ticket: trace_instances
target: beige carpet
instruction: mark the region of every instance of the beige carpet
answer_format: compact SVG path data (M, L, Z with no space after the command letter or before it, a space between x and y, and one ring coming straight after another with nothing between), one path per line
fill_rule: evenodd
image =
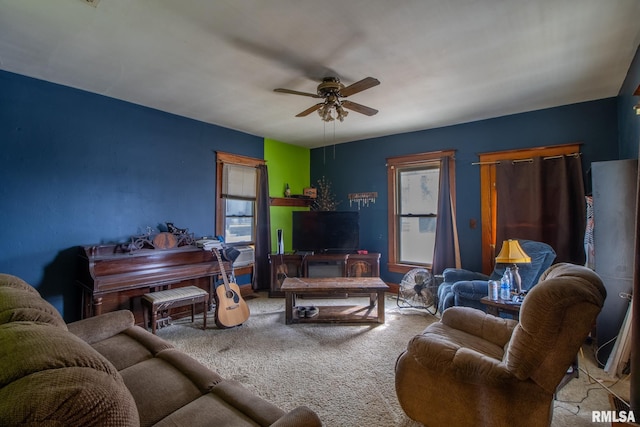
M405 347L410 338L438 319L422 310L398 309L394 295L388 295L386 301L386 324L380 325L299 324L284 325L284 298L267 298L266 293L260 293L257 298L246 299L251 311L250 319L244 324L232 329L220 330L216 328L212 312L208 319L210 325L206 331L202 331L202 317L192 324L189 318L181 319L158 331L159 335L226 378L238 380L255 393L285 410L290 410L299 405L305 405L317 412L325 426L385 426L416 427L421 425L406 418L397 401L394 386L394 366L396 358ZM572 380L559 394L555 406L552 427L609 425L591 422L591 410L610 410L606 391L581 372L580 378ZM304 300L304 304L326 305L332 303L344 304L346 300ZM602 377L601 372L586 361L582 365L587 367L594 375ZM364 304L366 300L360 299L357 303Z

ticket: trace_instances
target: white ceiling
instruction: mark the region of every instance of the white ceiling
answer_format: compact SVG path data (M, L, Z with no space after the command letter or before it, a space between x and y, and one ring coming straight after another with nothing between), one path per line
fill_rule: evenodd
M0 0L0 69L77 88L291 144L312 147L462 123L533 110L616 96L640 41L640 0L167 0L94 0L95 7L82 0ZM325 124L316 113L300 119L294 116L318 101L312 98L272 92L279 87L314 93L321 76L338 75L346 86L367 76L378 78L382 84L348 98L381 111L372 118L353 112L342 122Z

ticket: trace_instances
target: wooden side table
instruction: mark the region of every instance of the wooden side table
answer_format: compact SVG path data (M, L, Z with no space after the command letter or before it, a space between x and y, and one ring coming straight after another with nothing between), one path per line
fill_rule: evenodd
M483 297L480 301L482 304L486 305L487 309L487 313L499 317L501 313L510 314L514 320L519 320L519 315L521 303L514 303L510 301L506 301L501 299L496 300L492 300L487 297Z

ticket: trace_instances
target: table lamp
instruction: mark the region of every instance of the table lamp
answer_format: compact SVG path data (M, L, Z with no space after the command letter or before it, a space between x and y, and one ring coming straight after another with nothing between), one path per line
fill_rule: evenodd
M501 249L495 260L496 263L513 264L512 273L518 294L521 294L522 290L521 282L521 278L519 274L517 264L524 264L531 263L531 259L522 248L517 240L508 239L504 241Z

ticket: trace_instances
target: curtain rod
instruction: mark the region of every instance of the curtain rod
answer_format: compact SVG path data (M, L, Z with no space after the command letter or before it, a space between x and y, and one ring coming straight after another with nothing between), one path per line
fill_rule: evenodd
M575 153L567 154L563 155L559 155L544 157L541 159L545 160L561 158L566 157L578 157L581 155L580 151ZM489 165L500 164L500 161L493 161L489 162L472 162L471 165ZM534 158L529 158L525 159L521 159L511 160L512 164L525 162L529 163L533 162Z
M455 155L451 155L449 156L438 157L431 159L425 160L421 160L409 161L397 163L391 163L387 162L385 163L385 167L391 167L395 168L397 166L403 166L421 165L427 163L432 163L439 162L445 157L449 157L453 160L455 161L456 160Z

